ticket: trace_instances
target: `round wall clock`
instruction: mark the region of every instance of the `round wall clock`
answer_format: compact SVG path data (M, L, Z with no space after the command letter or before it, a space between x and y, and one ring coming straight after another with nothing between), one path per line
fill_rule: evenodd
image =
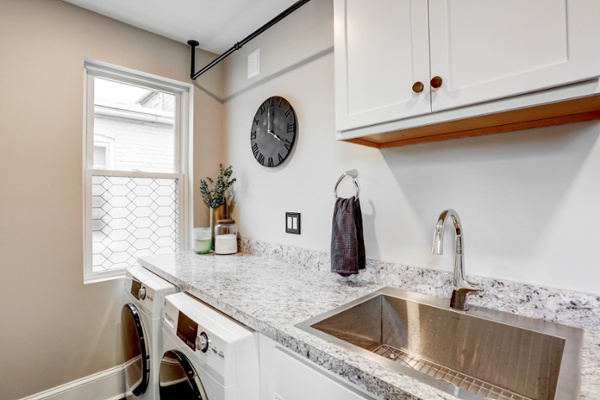
M297 127L297 120L295 112L290 103L282 97L277 96L273 96L264 101L258 109L253 119L251 128L250 143L253 154L256 160L262 165L266 167L275 167L281 164L289 155L292 149L296 139Z

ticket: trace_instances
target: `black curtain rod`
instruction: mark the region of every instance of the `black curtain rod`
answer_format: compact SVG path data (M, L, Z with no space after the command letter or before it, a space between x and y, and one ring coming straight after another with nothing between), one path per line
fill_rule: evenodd
M287 9L268 22L260 28L235 45L197 72L195 72L195 50L199 43L198 41L190 40L186 43L191 46L191 71L190 76L193 81L201 75L209 70L228 56L235 51L241 49L243 45L244 45L268 29L311 0L299 0Z

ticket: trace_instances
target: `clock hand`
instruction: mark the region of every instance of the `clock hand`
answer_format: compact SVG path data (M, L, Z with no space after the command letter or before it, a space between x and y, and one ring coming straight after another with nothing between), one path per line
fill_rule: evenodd
M280 141L282 141L282 139L271 130L271 109L270 104L267 111L267 133L269 134L275 138Z
M268 130L267 133L268 133L278 140L281 141L283 141L279 136L272 132L273 131Z
M268 113L267 118L268 116L268 121L267 132L271 134L272 134L271 125L271 109L270 104L268 108Z

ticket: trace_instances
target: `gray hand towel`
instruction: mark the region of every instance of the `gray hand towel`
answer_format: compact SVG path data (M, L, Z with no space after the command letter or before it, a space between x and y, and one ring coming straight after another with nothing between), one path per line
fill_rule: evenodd
M350 198L337 198L334 209L332 228L331 253L331 271L339 274L344 277L359 273L359 269L365 269L366 262L363 233L362 217L359 200L354 197Z

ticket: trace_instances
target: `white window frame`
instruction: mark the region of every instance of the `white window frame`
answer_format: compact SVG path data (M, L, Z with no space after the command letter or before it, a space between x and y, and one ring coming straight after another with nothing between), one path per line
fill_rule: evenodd
M120 269L103 272L94 272L92 261L92 177L96 175L111 176L124 176L138 178L163 178L178 179L179 201L179 250L189 249L190 243L189 239L193 216L190 206L192 202L190 189L192 180L191 172L192 148L193 85L98 61L86 59L84 67L84 111L83 144L83 185L84 211L83 219L84 241L84 283L92 283L122 277L125 273L125 269ZM94 134L94 81L96 77L116 80L120 82L133 84L155 89L174 95L175 99L174 131L175 139L175 150L174 159L176 171L172 173L165 173L133 171L102 170L93 168Z

